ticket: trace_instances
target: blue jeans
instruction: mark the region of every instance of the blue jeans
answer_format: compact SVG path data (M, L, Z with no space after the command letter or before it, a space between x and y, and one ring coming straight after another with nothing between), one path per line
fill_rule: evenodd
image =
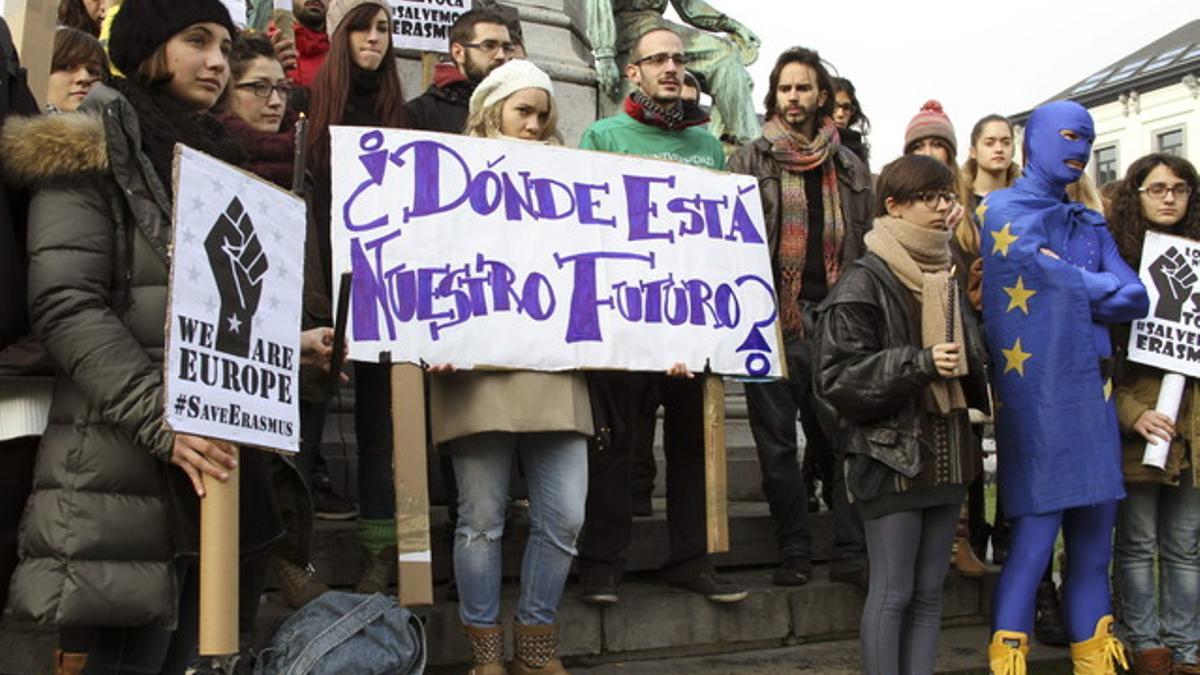
M1171 648L1176 663L1197 663L1200 638L1200 492L1192 487L1190 478L1178 487L1155 483L1126 483L1127 497L1119 506L1116 535L1114 577L1120 591L1121 617L1128 638L1135 650L1165 646ZM1154 563L1157 554L1159 567L1159 594L1155 592Z
M459 518L454 541L454 570L460 596L459 612L463 624L480 627L497 625L500 611L501 555L512 461L519 450L528 485L530 505L530 532L522 563L517 620L526 625L555 623L560 598L576 552L576 542L583 524L587 491L587 445L585 436L571 432L516 433L488 432L456 439L448 443L457 477Z

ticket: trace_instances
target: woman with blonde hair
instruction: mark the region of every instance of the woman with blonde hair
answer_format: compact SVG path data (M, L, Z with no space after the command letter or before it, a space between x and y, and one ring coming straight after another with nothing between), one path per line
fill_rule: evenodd
M454 544L454 567L460 598L459 613L473 649L472 675L565 674L563 666L555 656L557 611L584 518L587 489L587 439L593 430L590 401L584 376L578 372L454 372L450 366L431 367L430 405L433 440L451 454L458 488L458 520ZM555 134L556 116L551 79L530 61L511 61L491 72L473 93L465 133L469 136L546 142ZM500 617L501 549L512 463L519 454L528 484L530 532L524 555L514 631L514 660L509 671L501 662L504 640Z

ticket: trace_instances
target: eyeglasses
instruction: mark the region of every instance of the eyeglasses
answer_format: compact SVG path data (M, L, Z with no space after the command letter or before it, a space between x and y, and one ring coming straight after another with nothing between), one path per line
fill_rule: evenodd
M1155 199L1164 199L1169 191L1175 198L1180 200L1185 199L1189 196L1192 190L1187 184L1182 183L1169 187L1163 183L1155 183L1148 186L1139 188L1138 191L1146 194Z
M936 210L940 206L940 202L944 200L950 206L955 205L958 201L958 196L953 192L942 192L922 192L914 195L914 200L919 200L932 210Z
M493 54L502 49L507 56L513 54L517 48L516 44L511 42L501 42L494 40L488 40L478 43L463 43L463 47L477 49L485 54Z
M234 88L244 90L251 90L257 98L269 99L273 92L277 91L282 99L288 99L293 89L292 85L287 82L273 83L259 80L257 81L241 83L234 85Z
M634 65L642 65L648 63L660 67L665 65L669 60L680 66L686 66L691 60L686 54L661 52L640 58L634 61Z

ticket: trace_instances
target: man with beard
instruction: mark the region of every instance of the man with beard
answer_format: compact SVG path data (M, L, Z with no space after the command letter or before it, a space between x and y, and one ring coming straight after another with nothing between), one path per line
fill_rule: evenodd
M467 119L470 98L478 84L493 70L514 57L517 47L511 36L504 16L491 7L469 11L461 15L452 26L449 33L451 62L439 64L435 69L432 83L425 93L409 102L406 107L407 120L411 128L457 134L463 131Z
M870 176L861 160L841 143L832 116L835 100L832 82L816 51L796 47L781 54L770 75L763 136L738 150L730 159L728 170L758 178L783 332L788 378L782 381L745 384L749 417L762 471L763 487L775 525L782 562L772 578L777 585L802 585L810 581L812 545L807 518L807 494L797 458L796 420L798 413L806 441L804 453L822 457L836 452L818 418L818 405L812 387L815 312L844 269L863 253L863 237L871 224ZM830 577L866 587L865 552L861 522L848 504L840 461L836 461L831 492L834 497L834 562Z
M673 585L703 594L713 602L737 602L748 596L745 590L716 573L708 556L705 511L704 452L701 383L681 366L674 366L669 376L650 372L592 373L591 379L594 401L605 409L612 431L612 448L589 454L589 485L584 532L579 543L578 560L585 602L611 604L618 601L617 589L631 535L630 456L637 437L637 423L651 396L659 395L665 408L664 449L667 461L667 511L670 553L662 574ZM583 133L580 148L664 159L719 170L725 166L721 142L700 127L708 118L696 105L680 101L687 59L680 38L670 29L656 28L642 35L634 46L625 73L636 88L626 99L623 113L595 122Z
M296 20L293 25L294 39L289 39L288 31L272 28L270 35L278 58L285 70L287 76L294 84L309 89L330 48L329 38L326 32L326 20L327 4L326 0L293 0L293 15Z

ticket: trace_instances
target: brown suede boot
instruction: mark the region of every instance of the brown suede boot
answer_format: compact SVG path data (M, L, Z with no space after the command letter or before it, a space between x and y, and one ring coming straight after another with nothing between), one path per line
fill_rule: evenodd
M955 569L961 574L968 577L983 577L989 570L988 566L978 559L971 544L966 505L964 504L961 509L951 553L951 562Z
M511 671L511 675L569 675L556 655L556 624L536 625L524 625L514 621L514 646L515 656Z
M504 648L504 638L503 627L499 625L491 627L480 627L465 625L464 627L472 652L473 665L466 675L508 675L502 660Z
M272 556L270 560L270 566L280 586L281 591L286 604L295 609L300 608L329 590L327 586L317 578L311 567L306 569L278 556Z
M65 652L59 649L54 649L54 675L82 675L87 662L87 653L75 653Z
M1170 649L1165 647L1137 650L1134 655L1134 665L1133 674L1138 675L1172 675L1172 655Z

